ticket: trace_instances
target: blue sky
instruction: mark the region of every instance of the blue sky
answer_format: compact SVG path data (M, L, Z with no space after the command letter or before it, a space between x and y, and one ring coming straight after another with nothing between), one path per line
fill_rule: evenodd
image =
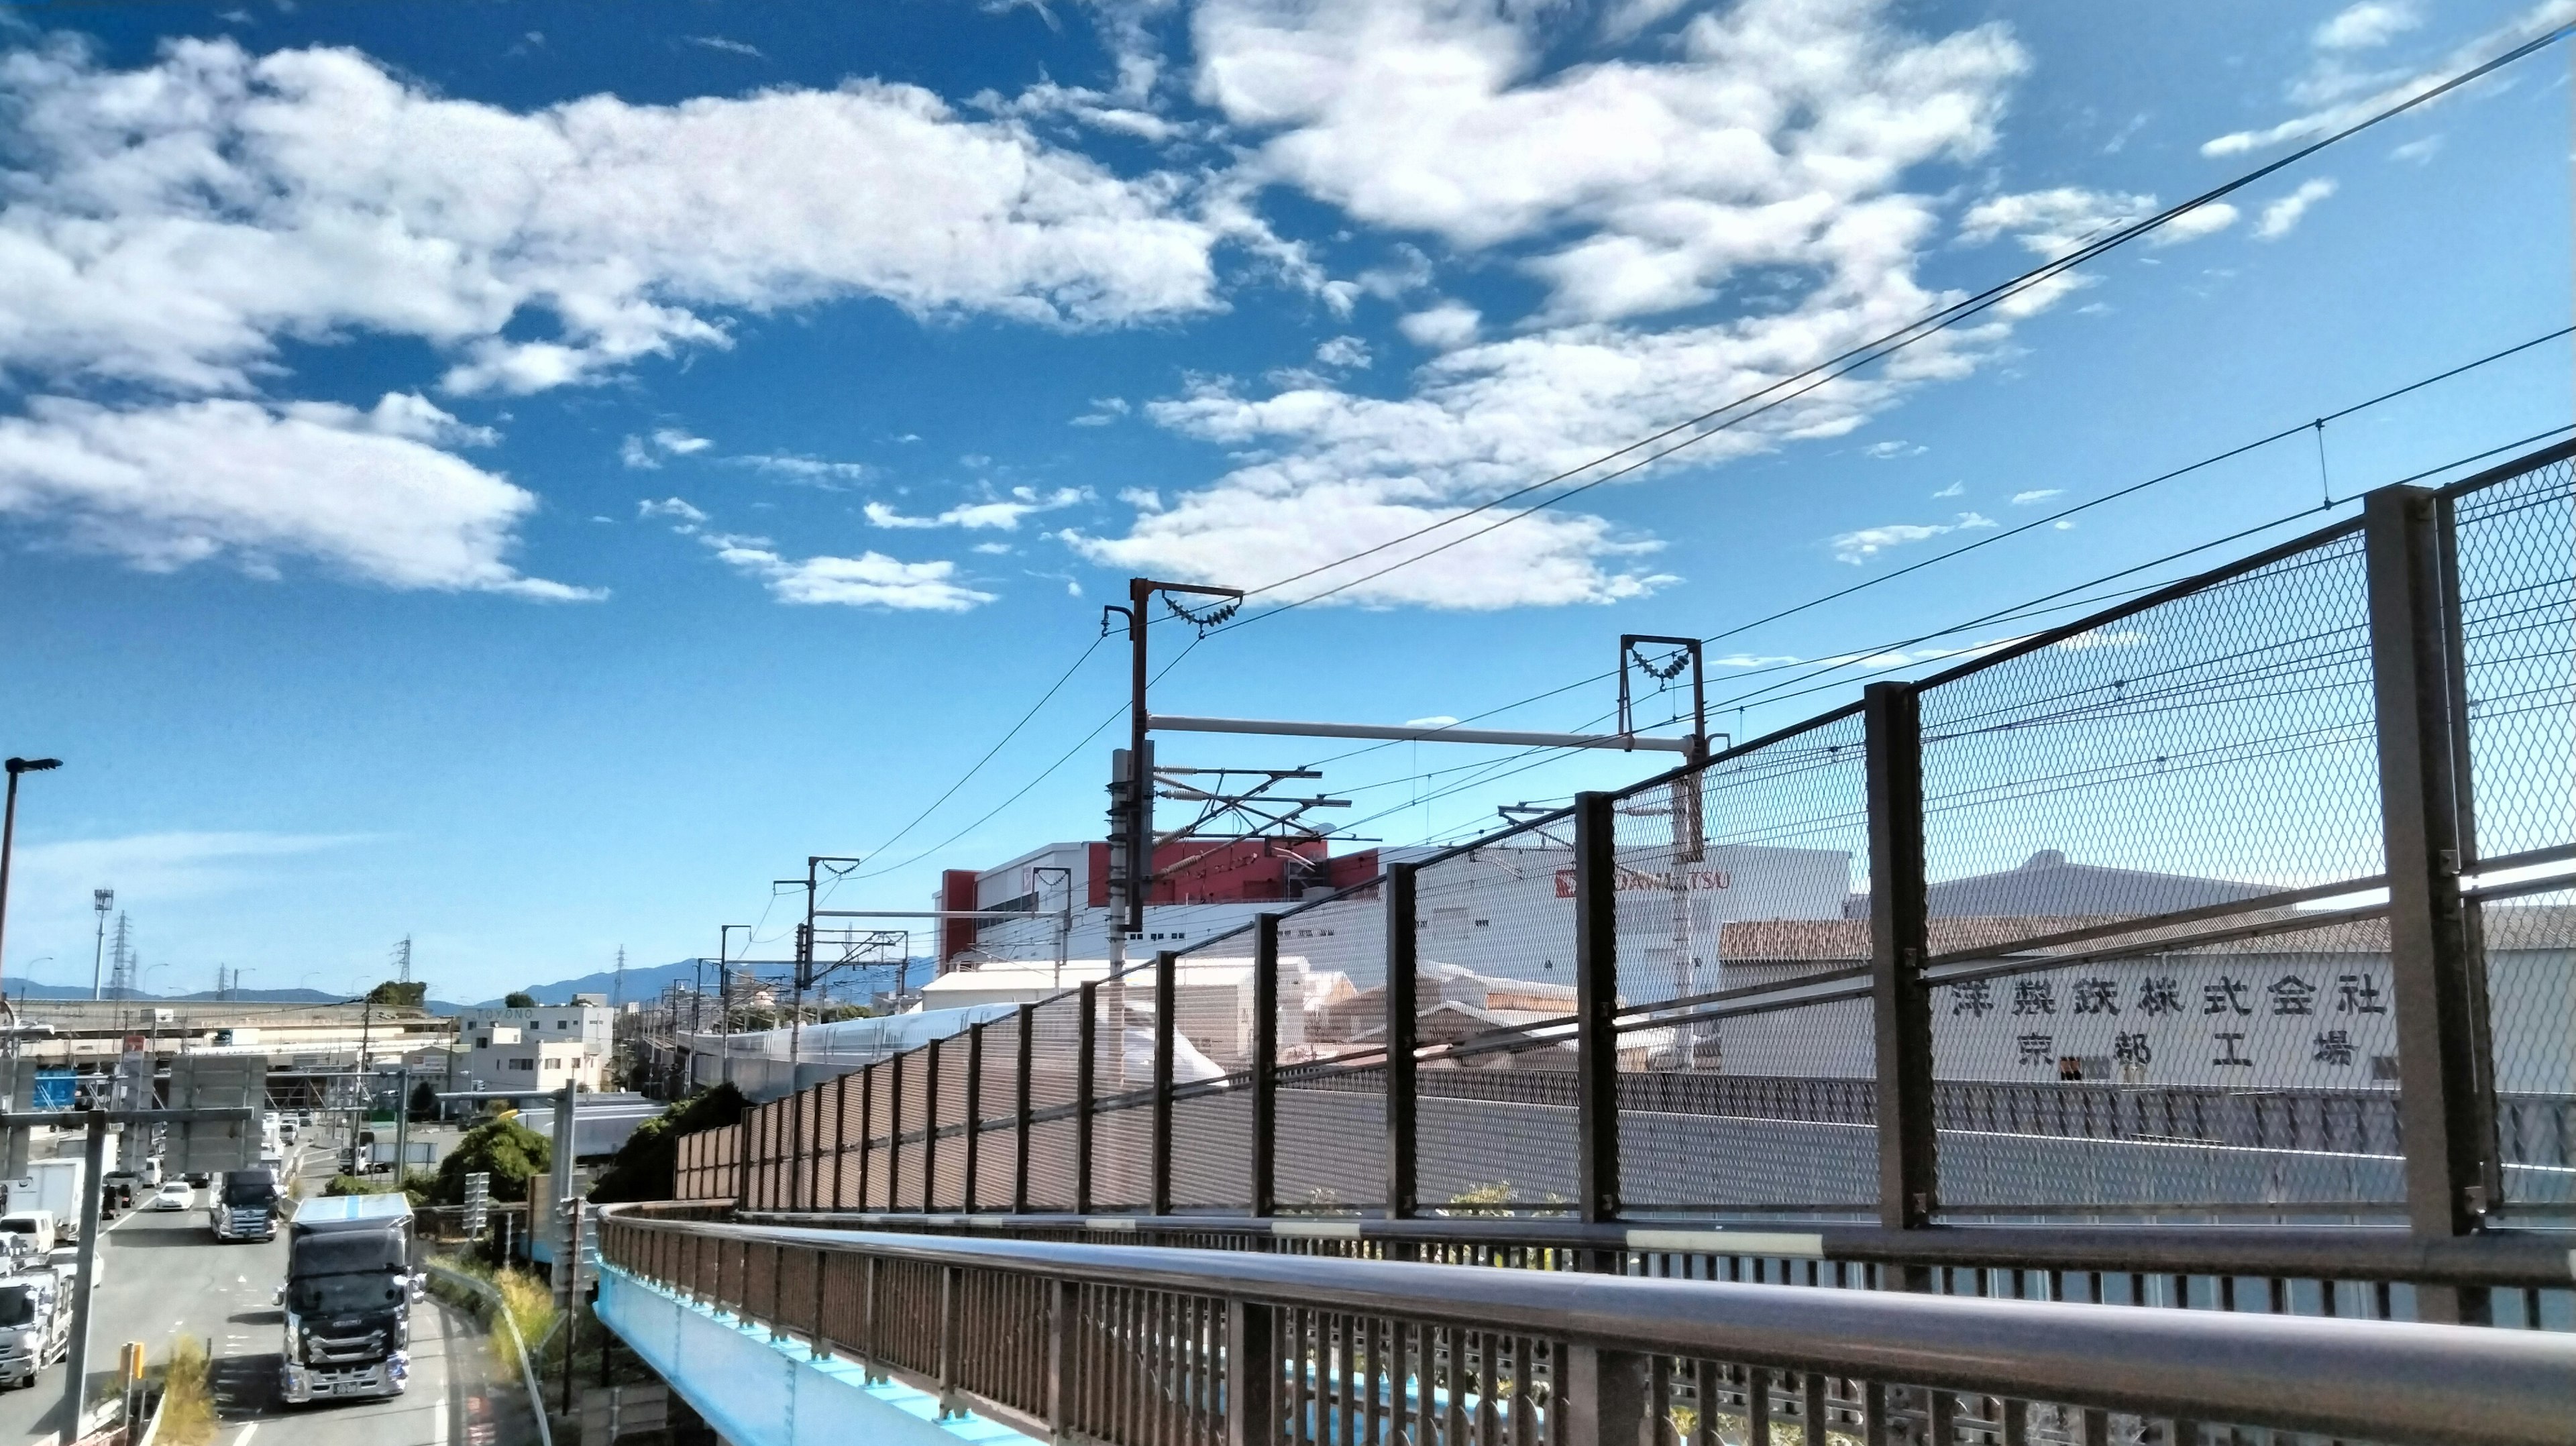
M1102 644L1021 736L926 822L884 847L1091 645L1130 571L1257 586L1378 544L1687 417L2266 160L2401 89L2576 18L2576 3L2076 6L1763 1L1483 7L1371 3L426 4L0 6L0 749L68 760L25 788L6 974L85 978L93 886L120 890L154 989L206 988L226 963L260 987L362 988L404 934L442 996L711 951L720 922L787 923L768 886L817 853L876 855L842 899L917 908L942 866L983 866L1050 839L1096 835L1110 732L1039 778L1124 697L1120 649ZM2553 49L2476 89L2372 131L1878 369L1615 485L1196 648L1163 687L1172 711L1391 722L1478 713L1606 670L1619 632L1709 634L2564 326L2570 318L2568 54ZM1714 645L1718 699L2315 505L2317 450L2303 438ZM2326 429L2336 497L2559 426L2569 415L2564 339ZM1477 782L1473 751L1396 746L1334 763L1326 779L1387 842L1461 834L1507 803L1636 778L1652 763L1595 755ZM1858 662L1718 722L1755 733L1849 697ZM1341 749L1207 738L1165 743L1164 762L1299 764ZM1598 682L1497 717L1532 729L1587 726L1612 706ZM1918 644L1916 659L2013 635L2003 623Z

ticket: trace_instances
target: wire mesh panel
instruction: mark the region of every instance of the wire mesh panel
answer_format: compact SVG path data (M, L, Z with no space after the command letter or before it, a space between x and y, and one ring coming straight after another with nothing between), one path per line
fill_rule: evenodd
M930 1073L927 1049L917 1048L896 1057L898 1092L892 1175L893 1196L890 1208L897 1210L921 1210L924 1198L923 1163Z
M2289 554L1934 683L1920 697L1933 1007L1940 1197L1945 1210L2376 1209L2402 1201L2399 1161L2388 1151L2396 1085L2385 934L2302 906L2371 886L2384 867L2364 550L2358 529L2348 528ZM2194 1115L2207 1124L2175 1134L2162 1126Z
M1172 1201L1176 1209L1244 1211L1250 1207L1252 1114L1248 1094L1254 1042L1254 974L1251 936L1248 931L1209 942L1177 957L1174 989Z
M1630 1211L1869 1209L1876 1198L1874 1041L1865 981L1871 943L1865 911L1853 908L1855 879L1868 869L1866 749L1858 710L1846 710L1681 778L1623 795L1615 804L1621 1191Z
M972 1209L1007 1207L1015 1197L1018 1125L1016 1110L1020 1023L1017 1015L986 1024L983 1033L983 1059L979 1082L976 1114L981 1122L973 1143L976 1154L976 1189Z
M938 1046L936 1112L931 1124L936 1134L931 1195L932 1209L953 1211L963 1209L966 1158L972 1142L966 1128L971 1113L968 1086L969 1042L963 1034L941 1041Z
M2560 460L2453 500L2462 678L2467 708L2470 820L2463 831L2473 883L2503 887L2568 869L2566 860L2517 868L2498 861L2563 852L2576 841L2576 614L2576 464ZM2500 1174L2495 1184L2505 1213L2565 1214L2576 1199L2576 993L2576 893L2561 891L2473 904L2470 918L2487 996Z
M1385 909L1380 886L1371 883L1284 913L1279 926L1280 1018L1275 1183L1281 1213L1329 1212L1384 1205L1385 1190Z
M894 1094L898 1077L898 1064L889 1058L868 1067L864 1092L868 1109L865 1209L876 1210L890 1209L893 1194L891 1146L895 1129Z
M1077 1125L1071 1114L1077 1098L1082 1001L1078 992L1068 992L1040 1002L1031 1013L1031 1107L1035 1123L1030 1134L1028 1203L1035 1210L1070 1210L1076 1205L1076 1151Z
M855 1209L861 1207L861 1154L866 1123L862 1095L862 1076L855 1072L833 1080L834 1098L833 1108L838 1125L836 1150L826 1171L828 1201L834 1209Z
M1151 1201L1152 1103L1155 1074L1154 961L1135 961L1096 986L1093 1043L1093 1118L1091 1126L1091 1207L1106 1211L1142 1211Z
M1417 1191L1423 1208L1517 1210L1564 1208L1579 1196L1575 1174L1577 1124L1573 1106L1574 902L1570 815L1559 814L1422 865L1414 878Z

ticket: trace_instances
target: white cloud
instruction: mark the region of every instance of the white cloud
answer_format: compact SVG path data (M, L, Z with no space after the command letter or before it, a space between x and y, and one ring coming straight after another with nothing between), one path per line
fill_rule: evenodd
M1316 362L1329 367L1351 369L1367 369L1371 364L1370 351L1364 341L1355 336L1343 335L1334 337L1319 345L1315 353Z
M675 518L692 527L709 521L707 514L679 497L673 496L659 501L647 500L639 502L638 515L641 520L665 517Z
M2318 138L2344 128L2390 106L2421 95L2452 77L2505 51L2576 20L2576 0L2543 0L2523 13L2455 47L2436 64L2408 71L2359 75L2342 69L2328 50L2316 69L2291 87L2292 100L2312 108L2272 127L2227 133L2203 143L2202 154L2218 158Z
M56 937L77 936L88 953L92 888L114 886L119 902L150 913L164 906L229 894L273 881L280 862L336 852L378 841L367 834L301 834L252 831L166 831L110 837L31 841L22 828L13 859L11 942L23 950L39 929ZM9 959L13 972L26 966L22 951ZM63 974L87 974L66 966Z
M2390 159L2417 164L2429 162L2441 149L2444 137L2439 134L2432 134L2397 146L2390 151Z
M489 591L552 601L596 597L597 593L523 575L509 561L516 525L538 505L534 495L440 447L490 441L417 395L389 394L371 411L324 403L266 404L223 398L119 410L59 396L32 399L24 416L0 418L0 512L44 524L68 546L115 555L150 571L221 559L257 575L272 575L289 558L308 559L365 581L403 590Z
M690 44L709 49L755 58L765 59L763 52L749 43L732 40L723 36L707 35L685 37Z
M1006 120L964 120L921 88L868 81L652 107L601 94L530 113L427 94L351 50L288 50L254 58L231 40L173 42L146 68L113 72L69 42L0 57L0 103L11 117L10 205L0 215L0 369L55 378L88 375L188 391L246 390L286 341L368 332L423 339L456 359L447 383L458 390L525 392L589 379L636 358L728 343L724 313L878 295L916 313L986 312L1055 326L1106 325L1213 309L1215 225L1183 213L1185 183L1167 175L1125 179Z
M729 455L720 459L726 465L741 467L797 481L821 485L836 481L852 481L873 475L874 469L865 463L832 460L794 454L755 454Z
M1960 240L1969 245L1983 244L2005 234L2012 234L2030 252L2053 261L2118 230L2157 214L2161 208L2153 194L2100 191L2079 187L2058 188L1992 197L1973 205L1961 219ZM2149 237L2150 244L2161 246L2183 243L2225 229L2238 217L2236 209L2224 203L2209 203L2172 218Z
M1091 427L1108 425L1131 412L1130 405L1125 399L1118 397L1092 398L1090 410L1071 419L1071 425Z
M765 582L774 596L790 604L880 607L900 611L963 612L996 597L955 581L955 563L944 561L905 563L870 550L857 557L823 555L793 560L782 557L765 539L710 535L704 539L722 561Z
M2323 50L2354 50L2381 46L2395 36L2422 24L2420 9L2408 0L2362 0L2331 17L2314 31L2311 43Z
M2009 499L2011 505L2020 506L2033 505L2063 495L2063 489L2050 488L2028 490L2017 492Z
M1476 308L1452 301L1445 302L1407 314L1398 321L1399 332L1416 345L1435 350L1449 350L1469 344L1477 339L1482 316Z
M1940 200L1911 188L1915 168L1972 161L1986 152L2023 54L1999 25L1928 38L1899 26L1882 0L1753 0L1679 23L1654 58L1548 67L1565 40L1556 7L1459 7L1418 0L1215 0L1196 11L1197 92L1258 142L1252 175L1307 192L1368 226L1433 233L1472 265L1520 265L1547 288L1533 316L1500 328L1455 302L1417 308L1397 323L1409 341L1437 350L1402 398L1362 396L1320 376L1280 375L1265 390L1213 376L1144 409L1160 425L1229 450L1232 470L1135 518L1125 537L1066 536L1093 563L1252 587L1269 584L1367 548L1387 549L1291 585L1281 596L1337 595L1344 602L1483 608L1635 598L1670 580L1650 563L1657 542L1580 512L1545 511L1477 536L1502 511L1407 542L1393 540L1780 380L1952 300L1918 283L1920 250L1939 232ZM1952 332L1702 443L1676 465L1706 466L1797 440L1845 435L1910 387L1964 374L2006 334L1994 320ZM1678 326L1647 319L1717 302ZM1389 287L1392 300L1427 286L1427 274Z
M708 439L694 436L678 429L662 428L654 431L648 436L628 435L621 441L620 458L625 466L636 469L659 470L664 456L689 456L706 450L713 445Z
M2267 205L2263 210L2253 234L2259 240L2274 240L2286 235L2296 227L2308 209L2335 193L2338 184L2331 178L2315 178L2304 182L2290 194Z
M1890 459L1924 454L1929 448L1919 444L1912 444L1900 439L1893 439L1870 444L1862 449L1865 455L1875 459Z
M867 502L862 511L872 526L895 529L922 529L945 528L1015 530L1026 516L1069 507L1088 499L1091 494L1080 488L1062 488L1043 494L1030 487L1016 487L1005 497L960 504L932 516L909 516L882 502Z
M1954 481L1952 484L1929 495L1934 499L1943 499L1954 498L1964 494L1964 481Z
M2101 648L2125 648L2141 646L2147 642L2147 635L2134 629L2089 629L2061 640L2054 645L2058 648L2073 651Z
M1991 146L2006 84L2026 66L2022 53L1998 24L1928 40L1886 24L1880 0L1751 0L1681 26L1668 60L1591 62L1540 75L1547 7L1472 7L1388 0L1215 0L1194 12L1198 94L1246 131L1269 133L1253 163L1257 175L1297 186L1374 225L1432 232L1462 248L1541 239L1527 266L1553 289L1549 314L1567 320L1634 316L1703 302L1744 269L1780 265L1869 273L1928 220L1929 202L1893 189L1906 167L1934 160L1970 161Z
M1973 512L1959 514L1955 522L1943 524L1889 524L1840 533L1827 542L1836 560L1857 566L1888 549L1960 531L1995 527L1993 521Z

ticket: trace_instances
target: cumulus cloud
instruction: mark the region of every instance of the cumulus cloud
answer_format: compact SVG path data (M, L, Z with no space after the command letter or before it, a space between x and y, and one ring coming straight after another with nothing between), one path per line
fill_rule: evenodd
M1929 450L1927 446L1909 443L1900 439L1892 439L1867 445L1862 449L1864 454L1872 458L1884 460L1923 454Z
M2290 194L2267 205L2261 213L2253 235L2260 240L2276 240L2292 231L2311 207L2336 193L2337 184L2332 178L2316 178L2304 182Z
M1345 0L1215 0L1194 12L1198 94L1256 141L1249 175L1317 197L1366 225L1433 233L1455 250L1520 266L1546 289L1533 316L1494 340L1478 314L1452 302L1417 308L1397 323L1408 340L1436 351L1401 398L1361 396L1315 375L1275 377L1266 391L1216 376L1145 408L1157 424L1230 450L1235 466L1215 482L1138 516L1125 537L1067 536L1092 562L1257 587L1370 548L1373 556L1293 584L1283 595L1473 608L1634 598L1670 579L1651 565L1657 543L1592 516L1548 510L1476 536L1493 514L1407 542L1395 539L1791 375L1952 300L1918 283L1919 253L1940 230L1940 201L1910 188L1917 167L1973 161L1988 150L2023 53L1996 24L1930 37L1897 25L1883 0L1754 0L1677 22L1658 57L1547 68L1555 9ZM2000 323L1960 329L1701 444L1689 457L1704 466L1801 438L1842 436L1910 387L1962 374L2004 334ZM1677 325L1656 318L1713 301L1723 305ZM1389 299L1428 284L1413 275Z
M2009 500L2011 505L2020 506L2034 505L2063 495L2063 489L2049 488L2025 490L2014 493Z
M705 538L721 561L764 581L775 598L790 604L877 607L900 611L961 612L994 600L995 595L969 588L955 579L955 564L949 561L903 562L870 550L856 557L823 555L790 560L776 551L767 539L716 535Z
M679 497L674 496L657 501L647 499L639 502L638 515L640 519L673 518L690 525L703 524L709 520L709 515Z
M2203 142L2202 154L2221 158L2329 135L2390 106L2420 96L2462 71L2576 20L2576 0L2543 0L2519 15L2459 45L2431 66L2359 73L2343 65L2340 53L2384 41L2406 27L2389 27L2383 19L2355 23L2348 31L2338 29L2348 17L2364 11L2396 11L2404 7L2358 5L2329 21L2312 38L2321 49L2307 74L2290 86L2291 101L2310 108L2270 127L2227 133ZM2331 43L2347 34L2357 41L2352 44Z
M1106 426L1127 415L1131 410L1130 405L1125 399L1118 397L1093 398L1088 411L1071 419L1071 425L1089 427Z
M1090 494L1081 488L1062 488L1043 494L1031 487L1016 487L1005 497L960 504L930 516L907 515L886 504L872 501L862 511L872 526L895 529L926 529L945 528L1015 530L1024 517L1071 506L1087 499Z
M2355 50L2381 46L2398 34L2419 27L2423 19L2417 6L2404 0L2364 0L2337 13L2317 28L2311 39L2320 50Z
M1461 303L1448 301L1405 315L1398 320L1398 329L1407 339L1422 347L1437 350L1447 350L1466 345L1476 340L1481 320L1479 310Z
M2069 254L2113 232L2157 214L2161 208L2153 194L2110 192L2078 187L2063 187L1994 197L1975 203L1961 218L1959 238L1968 245L1982 244L2009 233L2031 252L2050 261ZM2171 246L2210 235L2233 224L2239 213L2227 203L2213 202L2175 216L2147 239L2150 245Z
M176 42L139 71L107 70L71 43L0 58L0 112L9 115L13 157L0 224L0 369L52 377L90 375L191 391L246 391L286 338L323 339L358 330L423 339L455 358L446 383L459 391L529 392L586 380L638 358L727 342L726 313L869 295L918 313L983 312L1059 326L1106 325L1214 308L1213 225L1181 212L1182 183L1166 175L1126 179L1005 119L968 120L919 87L867 81L651 107L600 95L528 113L428 94L353 51L308 48L254 57L230 40Z
M226 397L119 409L64 397L37 397L22 416L0 418L0 513L41 522L68 546L115 555L148 570L165 571L201 561L224 560L256 575L275 575L289 559L309 560L368 582L405 590L488 591L551 601L596 597L597 592L523 575L510 562L516 526L538 506L533 494L443 448L491 440L415 394L390 394L369 411L313 401L279 406Z
M1857 566L1889 549L1964 530L1991 528L1998 524L1974 512L1960 513L1956 521L1942 524L1889 524L1844 532L1829 539L1828 545L1837 561Z
M690 456L707 450L714 444L709 440L678 429L664 428L656 430L647 436L629 435L623 439L620 451L621 460L629 468L651 470L658 469L664 456Z
M1325 366L1349 369L1367 369L1371 364L1371 354L1364 341L1354 336L1344 335L1332 338L1319 345L1315 353L1316 362Z

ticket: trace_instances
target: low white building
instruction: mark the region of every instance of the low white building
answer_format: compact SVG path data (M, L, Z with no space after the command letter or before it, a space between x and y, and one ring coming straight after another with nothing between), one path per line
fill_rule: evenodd
M540 1092L558 1089L568 1081L582 1089L596 1091L602 1087L607 1055L588 1050L568 1032L551 1036L541 1030L525 1030L513 1025L489 1023L467 1030L453 1064L459 1088Z
M602 994L579 994L568 1004L518 1008L479 1006L459 1012L459 1038L466 1048L478 1050L497 1043L492 1031L510 1029L517 1044L533 1044L541 1040L549 1047L567 1045L581 1050L595 1060L605 1060L612 1051L615 1014Z

